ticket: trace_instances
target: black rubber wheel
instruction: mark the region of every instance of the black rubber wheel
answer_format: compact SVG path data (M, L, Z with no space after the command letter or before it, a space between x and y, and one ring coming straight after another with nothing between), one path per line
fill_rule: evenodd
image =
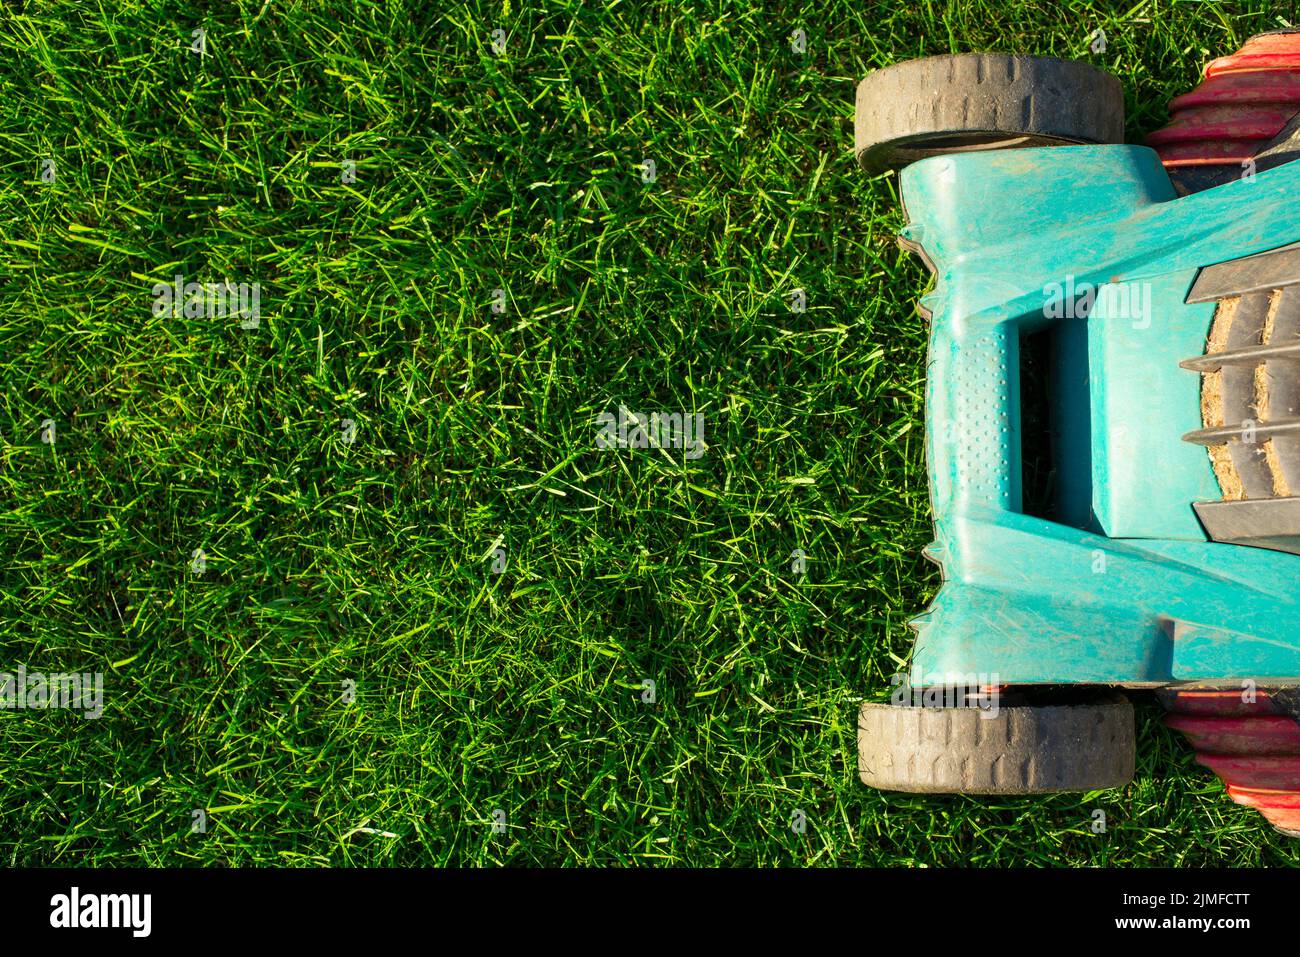
M921 793L1020 794L1107 789L1124 786L1133 776L1135 761L1135 725L1132 704L1121 695L1086 703L1054 705L1003 706L990 718L976 708L901 707L888 704L864 703L860 710L858 728L859 770L862 782L878 789Z
M1000 54L964 54L931 57L902 62L870 73L856 87L855 142L857 158L864 168L874 172L900 167L928 156L948 153L1016 147L1089 143L1123 143L1124 103L1121 83L1113 76L1083 62Z

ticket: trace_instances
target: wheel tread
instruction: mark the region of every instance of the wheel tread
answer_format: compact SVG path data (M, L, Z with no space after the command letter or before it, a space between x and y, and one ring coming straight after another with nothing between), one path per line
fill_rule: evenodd
M1133 708L1126 698L1118 697L1088 704L1002 707L996 716L985 719L977 709L912 708L866 703L861 706L858 725L859 769L863 782L880 789L934 793L1002 794L1101 789L1123 786L1132 776L1136 759Z
M1084 62L1000 54L959 54L906 61L869 73L857 86L854 137L858 159L868 169L882 169L902 163L900 151L909 140L930 135L967 132L1037 137L1066 142L1121 143L1124 135L1124 105L1122 87L1116 78Z

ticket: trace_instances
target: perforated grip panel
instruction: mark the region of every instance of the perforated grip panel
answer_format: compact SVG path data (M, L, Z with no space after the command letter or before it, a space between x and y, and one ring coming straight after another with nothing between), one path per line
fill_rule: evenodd
M934 413L929 449L935 511L953 510L960 512L972 507L1020 510L1021 501L1019 425L1018 334L1009 323L990 327L971 328L952 336L937 331L930 346L929 397Z

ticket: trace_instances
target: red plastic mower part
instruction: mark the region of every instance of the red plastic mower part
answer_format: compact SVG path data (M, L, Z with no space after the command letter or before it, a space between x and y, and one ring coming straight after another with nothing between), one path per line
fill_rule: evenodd
M1260 147L1273 138L1300 109L1300 31L1262 34L1251 38L1238 53L1211 61L1205 72L1205 80L1191 92L1174 98L1169 105L1171 123L1147 136L1146 143L1156 150L1166 168L1224 165L1242 167Z
M1300 725L1271 700L1267 691L1257 691L1254 702L1244 700L1241 690L1221 691L1182 691L1173 693L1164 703L1170 713L1165 724L1186 734L1196 752L1196 761L1214 771L1226 785L1228 796L1238 803L1257 809L1278 830L1292 836L1300 836Z

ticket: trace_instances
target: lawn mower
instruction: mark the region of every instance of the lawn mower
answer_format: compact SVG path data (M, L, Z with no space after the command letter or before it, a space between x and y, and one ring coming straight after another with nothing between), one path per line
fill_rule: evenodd
M929 329L925 443L935 538L923 553L942 568L942 583L930 608L911 623L916 635L906 686L924 693L861 706L858 725L859 776L874 788L913 792L1016 794L1123 787L1135 772L1134 712L1124 690L1153 688L1204 764L1219 775L1234 801L1259 809L1280 832L1300 837L1300 213L1300 30L1253 36L1238 53L1212 61L1200 86L1170 103L1171 122L1140 145L1124 145L1124 98L1118 79L1084 62L999 54L945 55L904 62L869 73L856 89L855 141L858 163L875 173L897 168L906 222L899 241L934 273L934 288L918 302Z

